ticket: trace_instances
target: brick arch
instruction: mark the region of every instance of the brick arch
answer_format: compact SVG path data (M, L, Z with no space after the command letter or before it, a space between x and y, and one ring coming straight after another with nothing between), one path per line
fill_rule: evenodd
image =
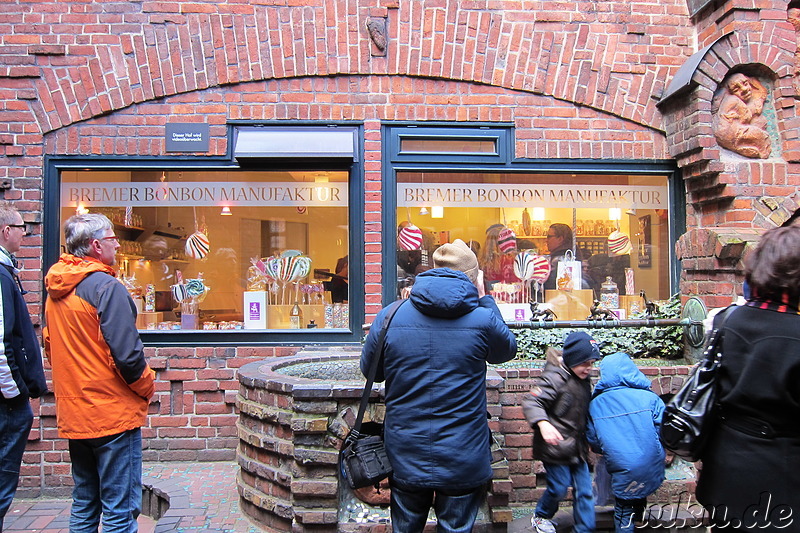
M310 77L248 82L224 87L215 87L141 103L56 130L45 135L45 152L69 155L132 155L155 156L164 154L163 125L170 120L192 121L200 118L211 125L209 155L225 155L227 148L227 124L229 120L320 120L331 121L354 120L368 122L395 120L460 122L465 121L496 122L513 122L516 127L516 156L530 158L660 159L666 158L666 146L661 132L603 112L528 92L504 90L493 86L459 81L402 76L338 76L324 78Z
M110 24L108 34L88 34L81 46L49 49L39 57L42 75L34 82L41 99L31 104L42 133L138 104L175 95L252 81L306 77L377 75L424 77L471 82L545 96L608 113L651 128L661 128L653 96L660 93L674 58L685 53L679 43L671 44L670 57L640 51L655 28L630 16L623 26L580 2L567 2L557 11L515 8L495 10L454 0L396 3L310 0L302 6L282 7L197 0L193 3L129 3L124 9L124 24ZM385 19L389 41L386 56L376 56L364 23L371 18ZM80 17L88 25L104 22L102 2L82 7ZM664 35L690 35L684 24L676 21ZM52 11L76 16L71 2L52 5ZM683 0L671 0L657 5L665 14Z

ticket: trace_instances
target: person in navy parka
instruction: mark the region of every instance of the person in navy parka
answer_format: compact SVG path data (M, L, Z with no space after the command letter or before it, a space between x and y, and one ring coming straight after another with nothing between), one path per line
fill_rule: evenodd
M383 365L379 365L376 381L385 381L386 410L384 432L387 453L394 471L390 479L392 528L395 533L421 532L425 525L431 505L436 512L438 532L470 532L492 473L485 381L487 363L501 363L514 358L517 349L515 338L504 322L493 298L483 294L483 279L474 253L460 240L440 246L433 254L434 268L417 275L408 301L399 307L386 333ZM378 352L377 339L380 327L370 329L361 357L361 370L366 374L373 356ZM383 324L385 309L376 316L374 324Z
M646 497L658 489L664 479L665 463L665 451L659 439L659 429L664 409L664 403L650 388L651 383L627 354L619 352L600 360L600 378L595 388L593 397L589 407L589 423L587 436L592 447L605 456L607 468L611 476L613 492L616 500L614 514L616 532L634 532L634 519L642 517L646 504Z

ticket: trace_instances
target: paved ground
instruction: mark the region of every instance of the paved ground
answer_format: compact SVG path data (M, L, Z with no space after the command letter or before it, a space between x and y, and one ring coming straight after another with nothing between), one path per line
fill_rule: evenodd
M234 462L189 463L171 463L145 464L143 471L146 483L148 477L156 481L157 486L168 489L170 494L179 494L167 515L157 524L150 518L141 515L139 521L141 533L153 533L158 525L158 531L260 533L260 529L256 528L238 509L238 495L235 481L238 467ZM68 533L70 499L22 499L16 498L6 518L3 529L4 533ZM180 515L180 527L164 528L176 515Z
M143 515L139 518L140 533L261 533L262 530L249 521L239 510L236 483L238 465L232 462L190 463L189 462L144 464L144 483L170 494L170 510L157 522ZM3 529L4 533L68 533L70 499L30 499L16 498L6 518ZM530 520L531 509L514 509L514 521L508 526L509 533L531 533ZM607 508L598 508L598 531L613 529ZM566 508L559 512L558 518L564 529L569 529L571 518Z

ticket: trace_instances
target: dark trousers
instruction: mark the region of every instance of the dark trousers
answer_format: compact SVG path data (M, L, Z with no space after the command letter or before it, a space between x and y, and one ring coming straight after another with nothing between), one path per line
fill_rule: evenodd
M450 533L471 533L480 506L485 496L486 490L485 485L471 489L459 491L448 491L417 487L404 486L392 481L391 486L391 497L390 510L393 533L418 533L423 531L428 517L429 510L433 507L437 521L437 532Z
M0 533L3 528L3 519L10 507L19 482L20 467L29 434L32 426L33 414L29 401L21 401L19 402L4 402L0 404Z

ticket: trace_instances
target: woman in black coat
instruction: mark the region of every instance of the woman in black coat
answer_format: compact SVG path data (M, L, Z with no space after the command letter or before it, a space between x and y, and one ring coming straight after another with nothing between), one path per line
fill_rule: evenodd
M697 499L703 504L714 531L798 531L800 527L800 309L800 227L774 228L763 235L758 246L749 257L745 278L752 292L745 305L729 309L730 314L724 326L723 353L719 383L720 416L715 431L702 455L702 468L697 488ZM719 315L715 320L716 327L722 321Z

